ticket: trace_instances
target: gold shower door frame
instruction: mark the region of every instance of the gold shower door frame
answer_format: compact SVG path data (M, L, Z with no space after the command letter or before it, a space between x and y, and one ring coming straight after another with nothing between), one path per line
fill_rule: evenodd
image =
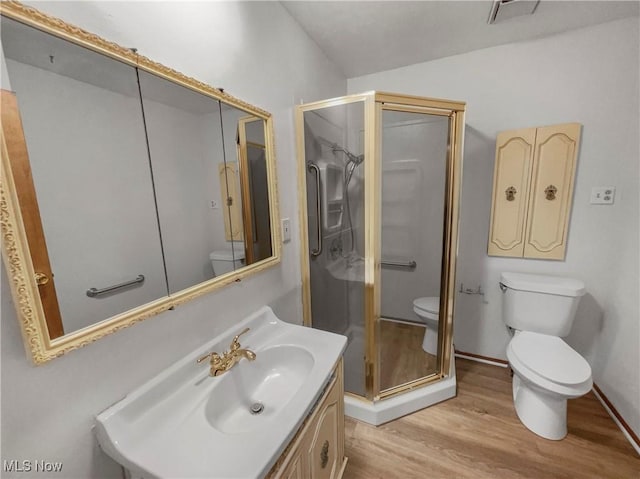
M309 251L309 241L307 225L307 207L304 126L304 112L364 101L364 160L365 246L365 290L364 295L366 398L352 393L344 393L357 398L372 401L388 398L442 379L448 376L452 357L452 341L458 232L465 103L454 101L382 92L371 91L366 93L352 95L296 106L296 127L299 211L303 313L304 325L312 327ZM381 206L382 202L381 177L382 163L381 152L382 110L402 111L445 116L449 117L449 134L446 176L443 249L441 283L437 371L431 375L381 391L378 358L378 343L381 312Z

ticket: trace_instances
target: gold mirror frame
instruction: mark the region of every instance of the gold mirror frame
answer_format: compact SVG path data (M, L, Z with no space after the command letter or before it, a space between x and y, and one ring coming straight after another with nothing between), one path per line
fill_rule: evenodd
M0 6L0 15L53 35L114 59L240 109L265 122L267 177L269 188L269 206L271 229L272 255L268 258L117 315L55 339L50 337L29 248L12 170L10 165L5 134L5 125L0 129L1 149L0 192L0 222L3 246L2 253L9 280L27 354L37 366L72 350L77 349L103 337L205 294L254 274L279 263L281 256L278 200L275 163L275 147L272 117L270 113L163 65L155 62L130 50L35 9L12 1L1 1Z

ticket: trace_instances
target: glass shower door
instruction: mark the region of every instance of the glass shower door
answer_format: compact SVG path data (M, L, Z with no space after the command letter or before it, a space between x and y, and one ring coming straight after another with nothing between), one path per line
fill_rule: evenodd
M381 181L382 185L381 206L381 315L378 326L378 356L380 393L435 374L438 369L438 338L445 214L445 192L447 181L447 160L449 152L449 136L450 121L448 116L426 113L417 108L403 108L383 107L381 118Z
M364 249L364 101L352 101L339 104L321 105L303 112L308 244L309 248L309 276L311 323L314 328L342 334L348 337L348 344L344 356L345 391L366 397L365 343L366 345L364 301L365 294Z

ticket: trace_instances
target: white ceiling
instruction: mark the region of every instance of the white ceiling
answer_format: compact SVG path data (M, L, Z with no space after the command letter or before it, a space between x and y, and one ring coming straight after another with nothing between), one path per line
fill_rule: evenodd
M640 1L571 1L541 0L534 15L522 16L491 25L487 23L492 4L492 0L458 1L281 1L283 5L331 60L350 78L498 45L543 37L570 30L627 17L638 16Z

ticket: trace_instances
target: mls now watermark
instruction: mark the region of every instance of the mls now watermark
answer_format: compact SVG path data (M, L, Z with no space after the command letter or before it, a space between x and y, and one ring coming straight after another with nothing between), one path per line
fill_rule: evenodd
M43 460L3 460L3 468L4 472L43 472L48 473L61 472L63 467L63 462L54 462Z

